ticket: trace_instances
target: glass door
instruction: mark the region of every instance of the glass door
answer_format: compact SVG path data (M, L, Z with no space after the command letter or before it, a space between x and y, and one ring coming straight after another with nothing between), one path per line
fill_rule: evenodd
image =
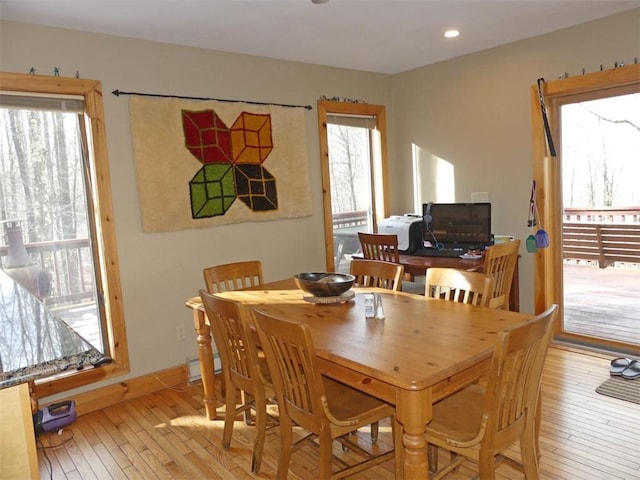
M319 102L320 138L322 158L325 230L327 265L328 271L349 272L351 256L360 251L358 231L371 232L376 231L376 225L386 214L386 197L385 193L386 175L385 155L383 151L384 137L384 107L336 102Z
M583 338L592 344L603 340L640 345L640 320L637 315L640 295L640 191L636 183L640 175L640 93L626 93L622 91L592 92L560 99L563 220L563 331L577 338Z

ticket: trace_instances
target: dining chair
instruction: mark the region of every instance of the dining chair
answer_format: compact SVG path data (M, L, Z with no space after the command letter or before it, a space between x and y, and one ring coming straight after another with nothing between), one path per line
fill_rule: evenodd
M498 308L509 309L509 298L521 240L517 239L512 241L491 246L486 249L482 272L492 277L494 281L489 306L492 308Z
M364 259L382 260L390 262L399 263L398 238L396 234L383 234L358 232L358 235Z
M209 319L214 340L219 352L225 385L225 413L222 444L225 449L230 446L235 417L241 413L245 413L245 421L250 419L251 411L255 411L256 437L254 443L252 461L252 473L258 473L261 465L262 455L267 427L267 402L274 394L264 355L258 353L256 333L250 330L251 315L242 304L215 296L201 289L200 294L206 314ZM236 404L238 390L241 397L240 406Z
M553 332L553 326L559 307L554 304L545 311L529 320L505 329L498 334L487 385L473 384L433 405L433 420L427 425L426 434L429 450L431 480L439 480L470 458L479 464L479 478L495 478L495 470L503 461L523 471L527 480L539 479L538 463L537 424L540 413L539 400L542 370ZM456 454L452 462L441 470L437 470L437 458L432 447L444 448ZM508 457L503 452L519 441L520 445L521 461Z
M375 455L350 440L349 434L364 426L390 417L395 445L401 445L400 428L396 428L394 407L344 384L335 381L321 375L309 327L306 323L292 321L272 316L260 311L258 306L252 310L261 343L271 372L279 405L281 442L276 478L287 478L291 454L310 440L317 438L319 445L319 470L316 478L331 479L342 478L383 462L395 456L394 449ZM346 466L332 473L332 448L334 439L340 441L345 449L349 449L366 457L362 462ZM293 442L292 429L295 424L311 433L300 440ZM396 472L400 468L396 461Z
M206 287L208 293L220 293L225 291L241 289L259 285L263 283L262 262L258 260L252 260L211 266L203 269L203 274Z
M362 287L377 287L397 291L401 291L402 287L402 281L404 274L404 265L377 260L363 259L352 259L350 266L350 274L356 276L355 285Z
M493 282L492 278L482 273L449 268L432 267L426 271L425 284L425 296L440 299L481 306L487 306L490 300L491 289Z
M398 238L396 234L382 234L358 232L359 239L363 256L366 259L385 261L395 263L399 263L400 259L399 257ZM425 288L422 285L407 278L402 280L401 290L409 293L422 294Z
M395 291L401 291L403 285L404 265L379 260L363 259L352 259L350 266L350 273L356 277L355 284L361 287L377 287ZM371 425L371 437L374 444L377 440L379 431L379 424L377 422Z

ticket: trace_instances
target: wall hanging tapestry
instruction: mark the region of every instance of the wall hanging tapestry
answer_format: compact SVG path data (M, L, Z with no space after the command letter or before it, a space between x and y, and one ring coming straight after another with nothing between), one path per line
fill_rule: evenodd
M132 139L143 232L160 232L252 221L264 221L308 216L312 214L306 140L305 116L302 109L212 101L198 101L170 98L149 98L134 96L130 100Z

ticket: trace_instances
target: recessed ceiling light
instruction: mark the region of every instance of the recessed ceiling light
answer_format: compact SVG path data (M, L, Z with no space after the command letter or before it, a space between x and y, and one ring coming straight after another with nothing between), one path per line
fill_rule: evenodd
M457 30L449 30L444 33L444 37L449 38L454 38L460 35L460 32Z

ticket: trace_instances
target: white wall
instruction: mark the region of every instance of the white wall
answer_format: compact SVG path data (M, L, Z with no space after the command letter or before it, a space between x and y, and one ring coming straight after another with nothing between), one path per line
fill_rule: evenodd
M585 24L402 73L393 77L393 115L389 122L394 134L396 168L392 170L393 199L392 212L413 211L411 180L412 170L412 144L421 150L422 161L432 166L434 157L447 161L454 176L445 180L455 187L455 199L444 198L436 185L427 185L423 192L423 201L471 201L471 192L488 192L492 207L493 233L512 234L523 240L531 232L527 224L532 175L530 88L540 76L553 81L566 72L571 76L580 75L583 68L588 72L612 68L615 62L633 63L640 55L640 8ZM520 268L521 311L533 312L533 258L522 245Z
M185 299L196 295L203 286L202 268L210 265L250 259L262 259L266 281L287 277L301 271L317 271L325 268L323 219L316 101L322 95L355 98L374 104L389 105L391 92L389 76L190 48L4 21L0 26L0 67L2 71L27 73L32 66L38 74L51 75L55 66L60 67L62 76L74 76L78 70L81 77L102 80L106 124L126 324L131 363L130 378L184 363L185 357L197 354L195 335L182 342L176 342L176 324L183 323L189 332L192 327L191 312L184 305ZM128 96L116 97L110 93L115 90L312 105L314 109L305 113L313 211L312 217L282 221L250 223L156 234L143 233L141 228L129 123Z
M525 238L531 175L531 140L529 87L540 75L551 80L566 72L576 76L583 67L589 71L611 67L614 61L631 62L640 55L640 9L542 36L391 76L302 64L12 22L0 23L0 70L27 73L32 66L41 74L50 75L57 66L63 75L102 80L125 313L132 370L128 377L135 377L182 363L185 357L196 353L195 341L176 342L175 326L181 322L190 328L191 312L183 305L186 298L196 295L203 283L201 269L207 265L256 258L263 260L266 281L289 276L296 272L324 268L323 222L316 109L307 113L307 137L314 216L301 219L242 224L149 235L141 231L131 144L127 97L116 97L109 92L117 90L314 105L321 95L349 97L387 106L390 132L389 142L392 213L412 211L411 144L419 146L426 155L436 155L454 164L456 201L468 201L471 192L487 191L494 206L494 231ZM522 311L533 311L533 270L531 258L523 249L520 278Z

